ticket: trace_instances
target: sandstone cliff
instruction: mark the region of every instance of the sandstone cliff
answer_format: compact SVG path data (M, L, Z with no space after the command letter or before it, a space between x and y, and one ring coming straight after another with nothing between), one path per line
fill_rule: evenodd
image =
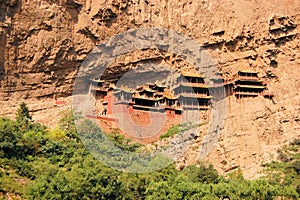
M240 167L247 177L253 177L258 173L260 164L276 158L276 149L292 139L300 136L300 98L299 94L300 82L300 4L298 0L267 0L263 1L249 0L203 0L199 1L177 0L107 0L1 0L0 5L0 99L2 107L0 111L1 115L13 116L20 101L27 102L36 120L49 125L56 124L58 112L70 106L72 90L77 71L89 52L103 40L126 30L142 27L162 27L172 29L191 37L200 43L206 49L217 64L218 68L225 76L225 80L232 80L234 75L240 70L253 70L259 72L260 78L268 82L268 88L275 94L274 102L260 97L239 101L233 96L227 99L226 119L224 129L217 145L207 158L221 172L229 172ZM192 147L184 158L186 163L194 162L195 152ZM148 55L141 54L134 63L143 62ZM122 66L129 66L133 62L123 61ZM161 62L165 59L158 56L155 61Z

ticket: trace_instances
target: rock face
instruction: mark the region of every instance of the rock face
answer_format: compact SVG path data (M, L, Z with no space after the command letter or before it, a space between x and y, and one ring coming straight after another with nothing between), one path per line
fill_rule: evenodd
M276 149L291 140L300 136L300 98L299 94L300 82L300 3L296 0L268 0L262 1L246 0L204 0L200 1L158 0L149 1L145 0L31 0L2 0L0 4L0 99L2 107L0 111L0 115L13 116L20 101L25 101L33 112L33 116L36 120L49 125L55 124L59 111L64 109L70 105L73 85L76 74L81 64L91 50L103 40L126 30L143 27L162 27L172 29L191 37L200 43L215 61L218 68L223 74L226 81L230 81L239 70L249 70L259 72L259 77L268 83L268 88L275 94L274 101L258 97L239 100L232 96L227 98L226 118L224 127L220 138L214 149L207 158L221 172L229 172L238 168L242 169L246 177L254 177L259 171L259 165L276 158ZM184 159L187 164L195 161L195 150L200 144L196 143L188 152ZM123 59L119 59L119 69L128 68L133 62ZM134 63L142 62L147 59L148 54L141 54L135 58ZM158 56L154 59L157 63L165 62L166 55ZM169 56L168 60L171 64L176 62L176 57Z

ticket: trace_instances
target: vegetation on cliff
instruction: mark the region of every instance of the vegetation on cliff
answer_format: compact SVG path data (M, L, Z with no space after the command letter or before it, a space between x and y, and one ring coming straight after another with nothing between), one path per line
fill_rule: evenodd
M211 199L219 199L224 196L229 196L233 199L275 199L280 196L289 199L296 199L300 197L300 141L296 140L292 143L286 146L279 152L282 162L274 162L265 166L265 177L254 180L245 180L240 172L231 174L227 177L220 176L212 166L201 163L189 166L180 171L176 170L174 164L154 172L141 174L125 173L107 167L94 158L85 148L78 137L74 123L74 116L72 112L67 112L65 117L61 121L59 127L51 130L37 123L32 122L31 117L26 106L22 104L17 113L16 121L5 118L0 118L0 192L0 198L43 199ZM131 143L116 134L109 138L121 148L132 151L139 151L139 146Z

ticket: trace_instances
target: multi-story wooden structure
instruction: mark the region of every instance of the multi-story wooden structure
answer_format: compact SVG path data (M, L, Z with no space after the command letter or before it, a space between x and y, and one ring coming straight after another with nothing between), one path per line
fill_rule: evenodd
M209 95L209 91L208 87L205 83L204 78L201 74L194 72L195 73L189 72L183 72L179 78L178 80L179 80L178 86L174 89L175 93L175 94L178 98L178 102L181 107L185 110L202 110L202 109L206 110L210 108L210 107L212 96Z
M240 72L239 70L237 79L234 84L234 92L235 96L239 98L244 97L254 96L254 97L262 94L262 93L266 88L265 84L262 83L264 82L260 80L257 74L257 72L241 71Z
M237 98L254 97L261 95L267 98L273 98L274 94L268 91L264 82L260 80L256 72L243 71L239 71L234 80L226 81L224 79L222 73L217 73L210 77L208 85L205 82L205 77L197 72L182 72L178 78L176 83L168 88L162 85L149 83L135 89L131 89L126 87L116 87L113 83L97 79L91 79L90 90L96 101L95 106L96 114L89 115L90 118L100 119L99 123L104 130L109 132L109 129L122 127L125 134L137 131L135 127L130 127L130 120L139 125L139 137L145 136L157 128L157 123L160 122L164 123L159 134L161 134L175 124L186 122L194 122L198 123L204 121L209 121L211 109L214 101L217 105L218 101L233 95ZM153 117L148 121L147 116ZM152 141L152 139L147 139L147 141ZM229 99L229 108L230 106L230 98ZM146 113L151 111L151 114ZM157 135L152 138L157 138ZM147 124L149 121L150 125Z
M98 99L104 99L106 95L107 97L108 92L113 90L115 84L107 82L103 80L97 79L91 79L91 83L90 88L91 92L93 93L97 100Z
M115 88L113 94L115 97L115 104L128 104L132 102L132 96L134 92L131 89L124 87L120 88Z

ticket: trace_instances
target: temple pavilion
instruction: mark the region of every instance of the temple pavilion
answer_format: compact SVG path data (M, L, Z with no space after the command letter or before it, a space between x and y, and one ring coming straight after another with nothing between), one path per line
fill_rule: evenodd
M209 91L208 87L205 83L204 79L205 77L200 74L196 72L182 72L179 78L178 77L179 82L177 87L174 90L176 96L178 96L178 101L179 105L184 109L182 110L202 110L202 109L206 110L210 108L210 104L211 102L212 96L209 95Z
M237 80L235 81L234 88L234 92L235 96L239 98L242 97L253 96L257 96L261 94L266 88L265 84L262 83L264 82L260 80L257 72L245 71L239 71L238 74Z

